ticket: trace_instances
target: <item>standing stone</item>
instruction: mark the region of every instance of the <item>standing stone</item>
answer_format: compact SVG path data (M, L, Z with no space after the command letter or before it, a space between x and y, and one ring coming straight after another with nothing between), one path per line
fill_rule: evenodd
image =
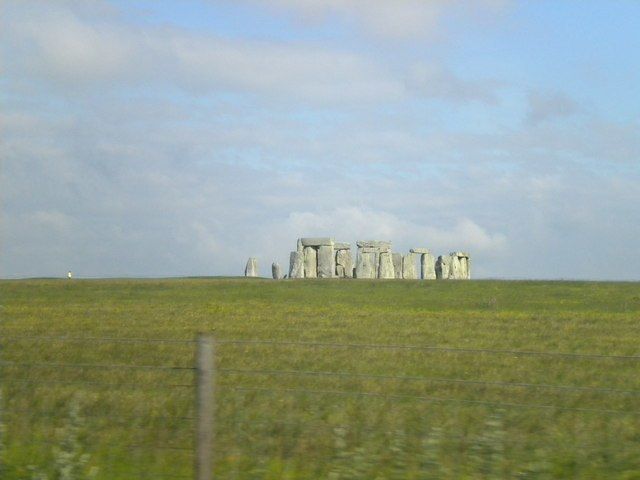
M362 278L366 279L375 278L377 273L375 269L375 253L364 253L361 248L358 251L356 266L356 278L360 279Z
M423 253L421 256L421 278L427 280L431 280L436 279L435 259L431 253Z
M318 261L317 266L318 264L317 274L318 278L333 278L335 270L335 258L333 249L333 245L323 245L318 248L317 261Z
M250 257L247 262L245 269L245 277L257 277L258 275L258 266L257 259L253 257Z
M300 237L297 241L297 252L301 253L302 255L304 247L302 243L302 239Z
M418 279L415 263L415 258L413 253L409 253L403 256L402 269L403 279Z
M346 249L341 249L336 251L336 276L340 278L349 278L352 276L353 266L350 250Z
M384 253L380 253L379 258L379 263L378 278L383 279L391 279L395 278L394 266L391 253L386 252Z
M275 263L272 263L272 275L273 279L279 280L281 277L281 271L280 266L277 262L273 262Z
M392 259L394 270L394 278L398 279L402 279L402 254L400 253L392 253Z
M341 260L343 261L342 265L344 266L345 274L345 278L353 278L354 267L353 264L353 260L350 249L340 251L344 252Z
M449 260L448 262L449 257L439 256L436 262L435 268L436 272L436 279L449 279Z
M454 279L469 279L470 277L469 255L464 252L452 252L449 257L450 257L450 263L449 278Z
M451 253L449 257L449 279L462 279L462 268L460 260L456 253Z
M317 278L317 252L316 248L308 246L304 246L304 278Z
M290 253L290 261L289 278L304 278L304 258L303 253L296 251Z

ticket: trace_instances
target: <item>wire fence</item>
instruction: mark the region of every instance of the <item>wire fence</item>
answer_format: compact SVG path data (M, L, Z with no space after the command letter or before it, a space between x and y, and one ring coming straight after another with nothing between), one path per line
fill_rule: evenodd
M59 479L62 472L71 472L71 478L194 478L194 428L197 418L194 402L196 387L196 367L193 361L196 349L195 340L46 336L4 336L1 341L0 386L3 395L0 412L3 429L2 447L4 459L1 478ZM158 353L158 345L178 346L174 351Z
M293 341L266 339L181 339L14 335L0 339L0 454L2 478L54 479L63 468L75 472L76 478L282 478L373 478L457 478L467 476L537 478L556 471L575 477L597 468L629 474L640 471L640 464L635 453L640 446L640 355L585 352L555 352L418 345Z

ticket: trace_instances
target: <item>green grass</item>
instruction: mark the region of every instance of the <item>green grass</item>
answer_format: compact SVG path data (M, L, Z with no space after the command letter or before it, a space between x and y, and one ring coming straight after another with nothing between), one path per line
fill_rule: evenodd
M33 280L0 282L2 351L0 359L6 362L63 364L68 363L193 366L193 343L128 343L19 340L12 337L37 336L166 338L192 340L198 332L211 332L221 343L216 346L217 373L215 462L218 478L244 479L359 478L366 479L595 478L640 479L640 360L321 346L222 343L231 339L263 339L302 342L408 345L615 355L640 355L640 285L636 283L471 281L467 282L369 281L274 281L255 279L171 279L163 280ZM193 421L182 418L194 416L194 390L188 386L193 380L191 370L137 370L4 365L0 370L3 393L2 479L33 478L32 469L57 479L55 463L63 457L83 472L97 466L97 479L159 478L157 473L192 476ZM253 374L228 370L343 372L371 375L424 377L430 380L319 375ZM612 388L628 393L447 382L442 379ZM533 404L566 408L537 408Z

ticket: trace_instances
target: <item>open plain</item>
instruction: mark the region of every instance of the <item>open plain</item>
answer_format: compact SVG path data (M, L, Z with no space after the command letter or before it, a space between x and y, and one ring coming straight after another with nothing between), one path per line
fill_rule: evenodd
M81 478L191 478L193 468L194 394L193 387L194 339L199 332L212 334L216 342L216 406L214 458L217 478L448 479L473 478L640 478L640 284L632 283L516 281L437 281L326 280L278 281L258 279L195 278L151 280L21 280L0 282L1 316L2 458L2 479L56 478L56 464L67 461Z

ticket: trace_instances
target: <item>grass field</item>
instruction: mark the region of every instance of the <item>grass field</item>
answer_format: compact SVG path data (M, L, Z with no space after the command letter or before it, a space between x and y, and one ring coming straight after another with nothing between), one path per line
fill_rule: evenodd
M170 279L166 280L41 280L1 281L2 405L1 478L87 478L89 472L101 479L188 478L192 473L194 396L191 370L130 369L113 365L193 366L194 343L80 341L69 338L123 338L192 340L198 332L211 332L217 341L215 462L218 479L286 478L381 479L589 478L640 479L640 360L627 357L640 355L640 284L571 282L283 281L252 279ZM433 346L453 349L369 348L362 344ZM568 356L523 354L512 351L559 352L604 356ZM272 340L284 343L234 343L229 340ZM59 476L64 468L75 470L75 477ZM65 339L27 338L69 336Z

